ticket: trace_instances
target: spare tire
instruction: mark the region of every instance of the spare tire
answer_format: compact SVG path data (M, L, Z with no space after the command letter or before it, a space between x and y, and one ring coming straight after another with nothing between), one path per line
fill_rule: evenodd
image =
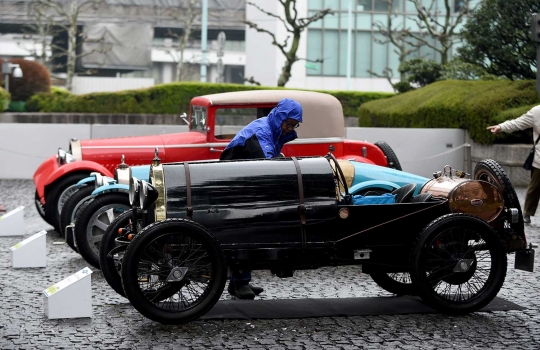
M391 168L402 171L402 168L398 159L396 155L392 149L386 142L382 141L378 141L374 143L374 144L381 149L381 150L386 157L388 163L388 167Z

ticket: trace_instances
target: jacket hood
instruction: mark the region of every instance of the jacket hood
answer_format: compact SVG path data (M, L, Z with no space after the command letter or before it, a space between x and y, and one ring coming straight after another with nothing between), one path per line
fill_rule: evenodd
M294 100L286 98L281 100L280 100L276 107L272 109L268 116L268 124L270 125L274 139L278 139L282 133L281 126L284 121L289 118L293 119L301 123L302 121L302 108L300 104ZM296 133L293 131L294 135Z

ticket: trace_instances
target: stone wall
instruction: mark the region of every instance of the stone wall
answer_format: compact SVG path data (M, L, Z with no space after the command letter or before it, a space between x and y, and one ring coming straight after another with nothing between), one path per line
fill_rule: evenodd
M69 124L138 124L161 125L184 125L184 123L179 117L179 115L165 114L101 114L79 113L34 113L28 112L26 113L0 113L0 123L37 123L50 124L48 123L60 124L64 123ZM247 125L253 118L253 116L236 116L230 125ZM358 127L358 119L355 117L345 117L345 127ZM226 119L230 122L231 118Z
M472 156L473 168L481 159L494 159L502 166L515 187L520 187L527 186L530 180L530 172L522 168L523 163L527 157L532 146L532 144L506 144L484 145L469 141L472 145Z

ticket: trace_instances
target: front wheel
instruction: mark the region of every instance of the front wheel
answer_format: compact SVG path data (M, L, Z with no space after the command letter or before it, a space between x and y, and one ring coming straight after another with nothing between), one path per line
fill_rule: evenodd
M143 315L155 321L165 324L178 324L188 322L198 318L210 310L220 298L226 282L227 268L225 257L217 240L203 227L191 221L180 219L168 219L148 226L137 235L129 245L123 259L121 273L123 286L126 296L134 307ZM167 289L169 296L165 299L157 291Z
M406 272L402 273L389 273L377 271L372 271L370 275L376 284L383 289L393 294L400 295L416 295L418 294L416 290L411 281L410 273Z
M46 195L45 214L48 222L52 224L58 233L62 234L60 226L60 214L63 206L71 194L72 194L78 189L76 185L79 181L89 176L88 175L79 173L80 174L73 174L67 175L60 179L55 183L51 185L51 188Z
M101 194L95 197L93 201L86 206L77 219L75 225L75 238L77 247L79 252L84 259L94 267L99 268L99 247L104 234L107 229L120 214L130 209L129 200L127 193L115 192Z
M60 216L60 229L62 230L61 235L65 237L66 242L74 251L78 252L78 250L74 243L73 235L66 235L66 227L76 220L76 219L81 212L88 203L89 198L94 189L94 186L85 185L79 188L76 192L71 195L65 203L62 209ZM79 203L84 200L87 199L84 203Z
M448 314L462 314L477 311L491 302L495 297L504 283L507 267L507 257L501 241L496 232L484 221L474 216L466 214L448 214L437 219L430 223L419 236L411 255L412 268L411 273L411 278L421 298L429 305L435 309Z

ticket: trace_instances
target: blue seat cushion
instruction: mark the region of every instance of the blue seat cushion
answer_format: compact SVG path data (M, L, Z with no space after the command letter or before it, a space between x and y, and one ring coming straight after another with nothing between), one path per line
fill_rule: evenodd
M394 194L387 193L382 195L374 196L370 196L354 195L353 198L353 205L361 205L384 204L391 204L396 203L396 195Z

